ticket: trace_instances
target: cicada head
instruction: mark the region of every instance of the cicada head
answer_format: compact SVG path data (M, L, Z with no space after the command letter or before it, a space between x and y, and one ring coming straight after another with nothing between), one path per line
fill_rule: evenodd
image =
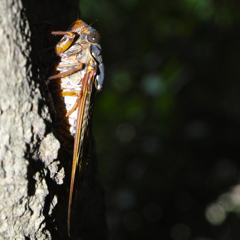
M76 34L81 35L83 33L84 29L88 28L88 25L84 22L82 20L78 20L74 22L69 26L68 31L78 33Z
M84 22L80 20L76 20L69 28L69 31L74 32L76 32L79 36L77 42L84 43L86 43L90 45L90 51L92 56L95 60L98 67L97 76L96 74L95 82L95 86L97 90L101 90L103 84L104 76L104 67L102 58L101 53L101 47L99 43L100 39L100 35L95 29L88 25Z
M93 28L89 26L88 27L84 29L82 35L80 36L82 40L84 40L88 42L91 45L90 50L93 57L97 63L98 67L98 69L95 81L95 86L98 91L101 90L103 84L104 76L104 66L101 54L101 47L99 43L100 39L100 34Z

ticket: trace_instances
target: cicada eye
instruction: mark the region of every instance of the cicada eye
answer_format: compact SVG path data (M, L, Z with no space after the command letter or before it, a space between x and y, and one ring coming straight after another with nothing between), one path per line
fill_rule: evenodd
M87 38L89 42L94 43L98 43L99 39L100 41L100 36L98 32L97 31L94 31L90 32L90 33Z

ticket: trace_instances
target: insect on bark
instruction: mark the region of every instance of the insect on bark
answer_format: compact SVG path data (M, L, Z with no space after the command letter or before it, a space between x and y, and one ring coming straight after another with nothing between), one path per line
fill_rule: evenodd
M82 175L86 167L88 159L88 151L85 150L86 142L89 141L89 119L91 104L91 96L94 85L97 91L101 90L103 84L104 74L104 67L101 55L101 48L99 44L100 35L96 30L81 20L78 20L71 24L67 31L52 31L51 35L63 35L62 39L57 44L55 47L55 52L59 59L55 67L57 73L49 78L49 87L53 100L57 116L60 140L60 141L65 148L69 143L68 139L74 137L72 168L69 195L67 225L68 233L70 236L70 227L71 205L72 205L76 174Z

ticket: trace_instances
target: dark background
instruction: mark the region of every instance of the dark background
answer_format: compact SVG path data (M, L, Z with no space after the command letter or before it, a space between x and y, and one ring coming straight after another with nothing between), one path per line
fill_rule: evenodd
M138 239L150 239L197 240L224 239L229 240L240 239L240 221L239 217L240 203L239 177L240 115L240 1L183 0L179 1L163 0L159 1L149 0L90 1L82 0L80 5L81 19L89 23L99 19L93 25L101 34L102 52L106 69L104 88L96 97L94 113L93 132L96 142L101 180L105 188L108 225L111 240Z
M103 90L97 96L95 102L93 129L98 155L100 179L105 187L107 217L111 240L137 239L210 240L229 240L240 239L240 221L239 217L240 205L239 173L240 117L240 1L183 0L179 1L167 0L121 0L117 1L105 0L81 0L81 19L89 24L98 19L93 25L101 34L102 52L106 69L106 75Z
M239 163L240 129L240 33L240 2L232 0L116 0L81 0L80 9L80 18L98 30L102 37L101 41L102 53L106 69L106 75L103 90L96 96L93 123L93 134L96 142L100 179L105 189L105 199L110 240L140 239L207 240L240 240L240 221L239 217L240 207Z

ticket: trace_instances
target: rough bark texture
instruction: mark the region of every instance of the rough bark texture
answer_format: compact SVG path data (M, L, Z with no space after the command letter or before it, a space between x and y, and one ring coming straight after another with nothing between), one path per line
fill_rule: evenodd
M64 199L62 203L66 202L67 184L65 178L65 171L58 157L58 152L60 144L52 132L52 120L46 99L47 95L43 87L44 81L39 67L38 54L39 35L35 35L33 25L45 20L54 20L53 9L58 16L58 11L64 11L68 5L61 5L59 1L51 1L51 3L38 1L2 0L0 6L0 115L0 223L0 239L67 239L66 232L66 207L61 206L56 209L63 209L63 214L54 212L60 199ZM76 223L73 227L73 239L79 239L79 235L84 239L106 239L106 233L103 204L103 196L101 188L94 176L96 172L95 161L93 163L87 176L79 202L81 214L75 215ZM64 22L67 18L60 13L55 22ZM72 9L76 9L76 1L73 2ZM73 19L71 18L67 21L69 26ZM60 185L64 187L65 191L61 191ZM64 30L68 25L63 25Z

